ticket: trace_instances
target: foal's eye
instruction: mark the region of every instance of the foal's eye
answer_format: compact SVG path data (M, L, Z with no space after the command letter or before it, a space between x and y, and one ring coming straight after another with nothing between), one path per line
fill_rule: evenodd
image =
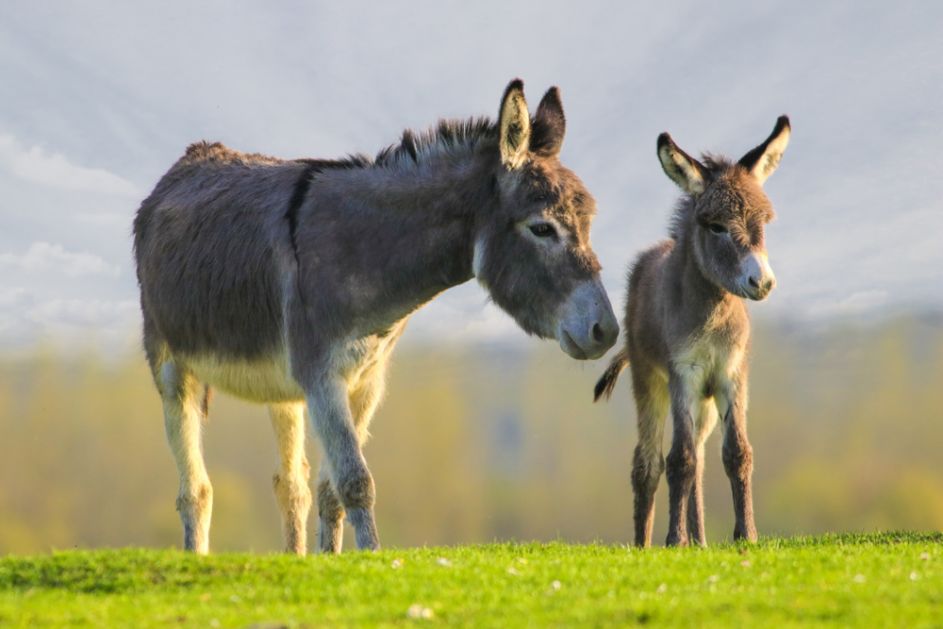
M708 228L712 233L717 234L724 234L728 232L728 229L723 224L717 223L709 223Z
M556 231L552 225L548 223L538 223L529 226L531 233L540 238L550 238L556 236Z

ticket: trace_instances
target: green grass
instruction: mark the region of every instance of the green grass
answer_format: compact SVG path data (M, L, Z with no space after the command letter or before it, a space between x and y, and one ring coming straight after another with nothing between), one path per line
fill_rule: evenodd
M0 627L56 625L241 627L248 626L360 626L453 625L478 627L619 626L638 624L684 626L784 626L810 624L877 626L943 626L943 534L877 534L765 540L754 546L724 545L706 549L653 549L642 551L617 546L552 544L508 544L447 548L395 549L373 554L357 553L299 558L279 555L223 554L197 558L175 550L116 550L68 551L33 557L8 556L0 559Z

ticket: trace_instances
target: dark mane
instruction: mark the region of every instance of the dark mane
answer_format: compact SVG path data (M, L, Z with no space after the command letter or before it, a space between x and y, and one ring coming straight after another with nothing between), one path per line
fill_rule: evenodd
M389 146L379 151L374 160L376 166L386 166L405 160L416 162L423 156L439 151L447 151L459 147L473 148L485 141L497 141L497 125L485 116L461 120L440 120L437 125L419 133L408 129L403 132L400 143Z

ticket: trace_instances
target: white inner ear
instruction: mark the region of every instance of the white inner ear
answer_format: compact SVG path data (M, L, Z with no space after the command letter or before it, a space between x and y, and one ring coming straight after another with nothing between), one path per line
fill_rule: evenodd
M780 134L769 143L765 151L753 168L751 172L760 184L764 183L767 178L775 171L779 164L783 154L788 145L791 133L789 128L785 127Z
M705 188L704 181L700 173L697 168L693 166L685 156L674 150L670 146L666 146L661 149L659 156L666 170L674 181L678 185L686 192L693 195L702 193Z
M501 124L500 137L502 161L506 167L513 170L521 167L526 160L531 131L530 124L530 118L525 98L521 92L514 92L505 101L501 115Z

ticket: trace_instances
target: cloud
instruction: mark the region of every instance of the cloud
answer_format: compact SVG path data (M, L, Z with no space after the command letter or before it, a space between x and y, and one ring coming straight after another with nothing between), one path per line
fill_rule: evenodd
M51 270L58 271L69 277L74 277L99 274L115 276L119 274L119 268L109 264L99 256L85 252L73 253L66 250L60 245L41 241L32 243L24 254L0 253L0 269L7 267L32 272L36 271Z
M0 169L7 170L20 179L45 186L64 189L113 195L139 197L141 193L133 183L117 175L102 169L88 168L73 164L61 153L49 153L39 145L26 149L12 135L0 134Z
M28 309L27 316L33 321L52 328L63 327L73 327L97 329L112 327L114 323L127 324L137 321L140 304L135 300L119 300L115 301L95 299L53 299L36 305Z
M847 317L876 311L883 306L887 305L888 299L888 293L883 290L864 290L853 293L846 297L837 301L822 301L811 306L807 311L806 315L816 318Z

